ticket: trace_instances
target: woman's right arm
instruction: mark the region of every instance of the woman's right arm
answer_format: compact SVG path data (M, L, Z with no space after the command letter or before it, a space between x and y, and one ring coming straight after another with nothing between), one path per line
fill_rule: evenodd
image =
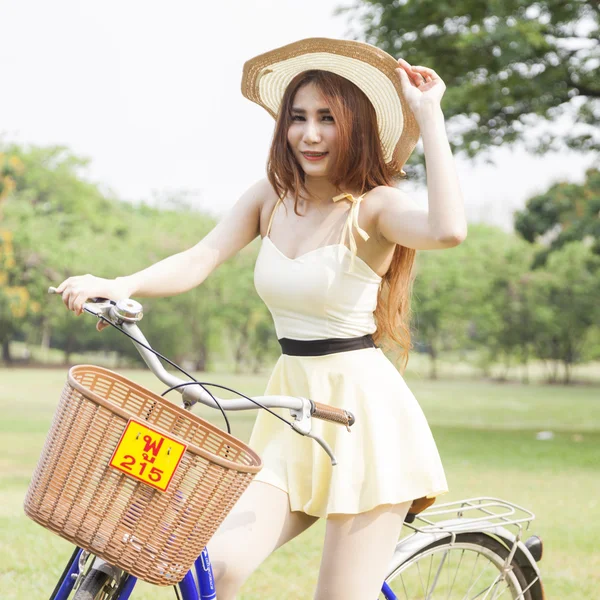
M227 215L195 246L162 260L139 272L114 279L104 279L88 275L72 277L62 282L56 292L61 293L65 304L78 315L82 312L84 303L88 298L101 297L117 300L134 296L151 297L176 295L192 289L204 281L213 270L256 238L260 231L260 213L265 198L274 192L266 179L258 182L245 192Z

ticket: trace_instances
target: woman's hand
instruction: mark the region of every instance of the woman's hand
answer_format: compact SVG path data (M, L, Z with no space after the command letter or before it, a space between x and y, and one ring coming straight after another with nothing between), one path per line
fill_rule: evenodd
M83 312L83 305L89 298L105 298L113 300L119 300L129 298L131 293L123 281L119 279L105 279L86 274L88 275L70 277L61 283L57 288L56 293L61 294L64 304L78 316ZM100 320L96 328L100 330L107 326Z
M399 68L395 70L398 72L403 93L416 119L418 120L422 110L428 109L432 106L440 106L441 100L446 88L444 83L434 70L426 67L418 66L412 66L403 59L398 59Z

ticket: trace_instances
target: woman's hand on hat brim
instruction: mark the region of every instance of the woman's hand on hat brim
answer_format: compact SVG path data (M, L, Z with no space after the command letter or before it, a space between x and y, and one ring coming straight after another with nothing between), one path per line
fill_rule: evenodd
M403 59L399 58L398 61L399 68L395 70L398 72L403 93L408 104L418 120L419 112L424 105L439 104L446 88L445 84L439 76L433 69L422 66L413 66Z

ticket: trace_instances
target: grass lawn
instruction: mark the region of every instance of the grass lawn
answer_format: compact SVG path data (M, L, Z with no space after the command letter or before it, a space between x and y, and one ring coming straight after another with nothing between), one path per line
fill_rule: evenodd
M414 376L407 379L428 417L441 452L451 490L443 501L482 495L502 497L531 509L538 516L531 529L543 538L546 550L541 565L548 599L585 600L600 597L600 395L600 386L589 385L572 387L508 384L452 380L433 382ZM73 547L26 518L22 510L23 498L65 379L65 370L0 370L0 556L0 582L2 599L47 599ZM318 572L324 524L320 522L269 558L244 588L241 599L311 598ZM260 394L264 388L265 377L205 373L201 378L232 386L247 394ZM175 598L172 589L142 585L137 588L134 597L142 600ZM233 433L247 440L254 416L250 413L232 413ZM138 371L123 373L157 391L162 389L148 372ZM553 431L554 438L538 442L536 432ZM221 426L223 419L205 409L199 411Z

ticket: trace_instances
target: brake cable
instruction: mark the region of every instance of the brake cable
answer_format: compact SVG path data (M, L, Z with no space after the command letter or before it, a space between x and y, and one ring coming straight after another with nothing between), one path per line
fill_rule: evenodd
M113 323L107 318L92 311L84 306L85 311L95 316L113 327L128 337L135 343L151 352L188 377L191 381L178 384L167 389L161 395L162 398L170 391L191 385L199 385L210 397L215 403L222 414L226 424L227 433L231 435L231 427L227 416L221 404L215 397L205 386L215 387L229 391L249 401L273 415L289 426L293 429L292 423L257 401L231 388L218 384L207 382L200 382L181 367L151 347L142 342L126 331L121 327Z

